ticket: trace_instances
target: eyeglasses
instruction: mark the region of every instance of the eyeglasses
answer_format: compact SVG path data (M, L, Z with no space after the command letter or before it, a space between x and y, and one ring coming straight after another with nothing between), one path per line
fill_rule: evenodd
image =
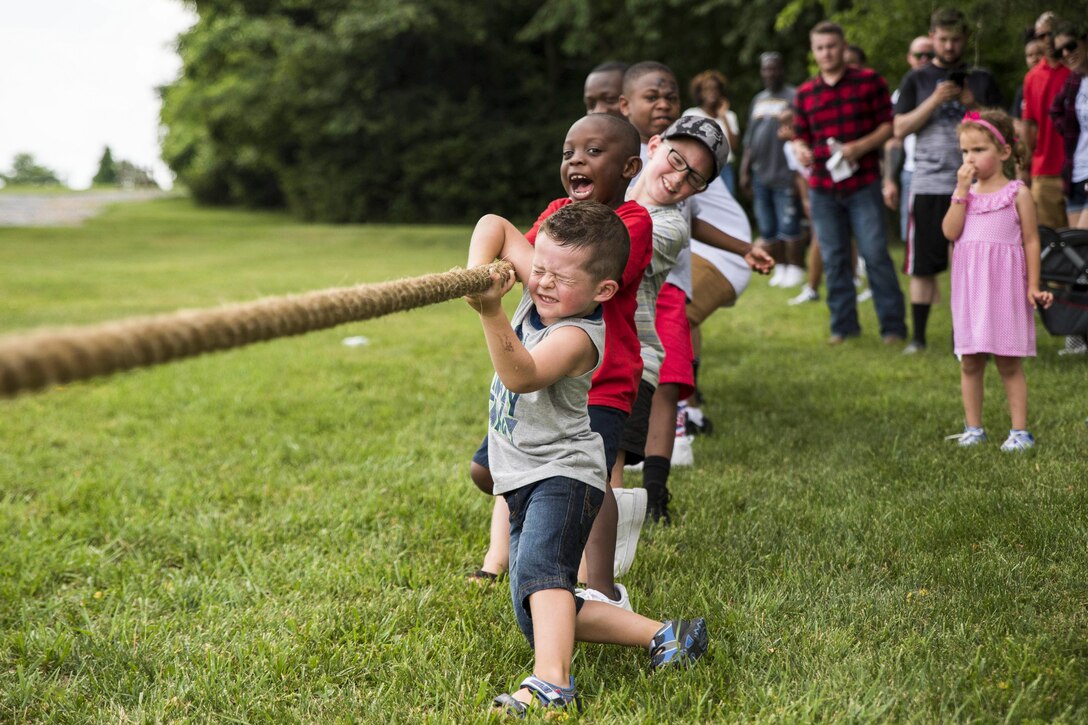
M1077 50L1079 43L1076 39L1074 39L1061 46L1055 47L1055 56L1060 58L1069 53L1071 53Z
M687 174L685 178L687 182L696 192L700 192L706 189L709 183L703 176L690 167L690 166L679 152L669 145L667 141L662 141L662 145L668 150L666 158L673 169L678 172L686 172Z
M934 59L936 54L930 50L926 52L911 52L911 56L915 59L920 59L924 58L930 60Z
M1052 36L1052 32L1046 31L1048 32L1036 33L1033 35L1034 39L1038 39L1051 38Z

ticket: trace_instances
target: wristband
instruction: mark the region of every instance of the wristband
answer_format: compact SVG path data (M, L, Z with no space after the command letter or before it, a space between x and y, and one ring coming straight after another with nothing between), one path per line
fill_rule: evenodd
M957 204L962 204L966 205L968 201L968 197L961 197L953 195L951 198L951 202Z

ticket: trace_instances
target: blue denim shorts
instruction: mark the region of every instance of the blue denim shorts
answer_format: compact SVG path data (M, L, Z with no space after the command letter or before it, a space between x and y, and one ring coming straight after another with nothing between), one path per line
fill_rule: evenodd
M535 592L552 589L565 589L573 595L577 580L577 572L585 545L604 498L604 492L576 480L564 477L552 477L512 491L503 495L510 509L510 562L509 577L513 604L518 625L532 647L534 642L532 621L528 599ZM582 600L575 597L576 611L581 609Z
M606 473L610 474L615 463L621 439L628 414L619 409L607 406L591 405L588 409L591 430L601 436L604 446L606 462ZM490 469L486 436L473 456L472 461L485 468Z
M767 242L782 241L795 241L801 238L801 204L790 187L778 188L766 186L753 178L752 182L753 192L753 208L761 237Z

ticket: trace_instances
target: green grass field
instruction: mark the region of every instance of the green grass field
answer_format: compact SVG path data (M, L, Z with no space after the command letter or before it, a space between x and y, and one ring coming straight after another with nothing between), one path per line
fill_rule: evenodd
M467 461L484 432L490 370L477 319L457 302L0 402L0 722L466 722L487 721L489 700L527 675L532 656L514 626L507 589L466 585L485 548L490 501L468 483ZM1022 456L998 452L1009 423L995 370L988 371L985 420L993 442L977 450L960 450L942 438L961 429L957 363L950 354L947 306L933 313L930 353L908 358L880 344L870 303L862 306L865 336L838 348L825 346L827 313L823 304L786 307L787 294L756 280L735 309L718 312L707 324L702 379L716 433L696 441L696 465L672 476L674 527L646 529L628 584L636 608L650 616L706 615L711 626L711 651L693 671L649 674L644 652L587 645L576 648L575 673L586 703L584 722L1088 722L1088 536L1086 360L1057 357L1061 343L1040 329L1039 357L1026 363L1036 449ZM301 226L285 216L195 209L184 199L121 206L80 228L0 229L0 331L94 321L442 271L464 262L467 227ZM365 348L340 344L350 334L370 338Z

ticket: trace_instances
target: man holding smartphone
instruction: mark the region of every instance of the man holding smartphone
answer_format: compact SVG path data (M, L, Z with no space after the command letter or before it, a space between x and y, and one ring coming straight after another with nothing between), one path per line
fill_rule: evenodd
M962 162L956 129L967 109L1001 106L1001 96L995 78L985 70L968 68L963 61L969 31L964 13L954 9L938 9L931 17L929 37L932 41L935 55L931 63L908 72L899 85L899 95L895 105L894 132L899 140L916 133L915 168L911 183L905 271L911 276L910 293L913 328L911 341L904 349L905 355L921 352L927 348L926 331L930 309L939 299L936 275L948 268L949 241L942 233L941 226L957 182L957 172Z

